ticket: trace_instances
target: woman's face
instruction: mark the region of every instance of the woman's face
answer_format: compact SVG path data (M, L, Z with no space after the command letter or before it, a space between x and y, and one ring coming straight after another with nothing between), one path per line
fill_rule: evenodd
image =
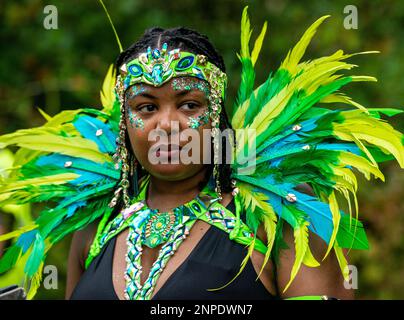
M208 111L209 84L205 81L194 77L179 77L172 79L160 87L156 87L142 83L133 85L126 90L125 97L126 124L133 152L140 163L150 174L161 179L173 181L191 177L204 168L204 159L210 159L210 148L211 144L210 131L211 126Z

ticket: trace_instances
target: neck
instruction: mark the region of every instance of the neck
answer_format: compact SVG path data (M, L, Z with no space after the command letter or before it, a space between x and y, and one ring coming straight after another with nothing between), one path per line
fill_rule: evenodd
M200 193L199 186L201 182L205 179L207 169L205 166L204 168L191 177L176 181L170 181L161 179L151 175L146 197L148 208L157 209L161 212L165 212L190 201Z

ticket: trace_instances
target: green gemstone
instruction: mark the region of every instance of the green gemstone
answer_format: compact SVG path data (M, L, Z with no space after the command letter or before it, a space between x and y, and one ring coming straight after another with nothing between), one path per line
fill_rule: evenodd
M192 204L192 208L196 210L196 211L200 213L201 211L201 209L199 205L200 204L194 203Z
M151 248L154 248L159 245L159 244L163 242L162 236L155 234L145 239L144 244L145 245Z

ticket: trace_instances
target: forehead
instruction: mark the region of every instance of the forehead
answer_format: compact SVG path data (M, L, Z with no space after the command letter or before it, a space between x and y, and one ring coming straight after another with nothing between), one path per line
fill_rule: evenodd
M169 81L158 87L141 82L133 85L129 87L126 91L126 95L132 97L139 95L143 93L152 93L156 94L169 91L174 93L178 91L199 91L203 93L208 96L210 92L210 87L208 82L199 78L190 76L185 76L181 77L176 77L169 80Z

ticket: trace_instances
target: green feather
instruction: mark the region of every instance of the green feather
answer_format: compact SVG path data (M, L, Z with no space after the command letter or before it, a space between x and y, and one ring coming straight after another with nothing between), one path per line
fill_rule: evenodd
M342 215L341 218L339 228L337 235L337 240L339 247L344 248L348 248L362 250L369 250L369 245L365 231L362 222L353 218L348 215ZM357 227L355 229L351 227L351 218Z
M37 271L44 259L45 251L45 246L44 241L42 237L39 233L36 233L36 238L35 240L26 265L24 269L24 272L30 277L32 277Z
M4 255L0 258L0 274L4 273L10 269L15 265L21 254L22 250L21 248L15 245L13 245L5 251Z

